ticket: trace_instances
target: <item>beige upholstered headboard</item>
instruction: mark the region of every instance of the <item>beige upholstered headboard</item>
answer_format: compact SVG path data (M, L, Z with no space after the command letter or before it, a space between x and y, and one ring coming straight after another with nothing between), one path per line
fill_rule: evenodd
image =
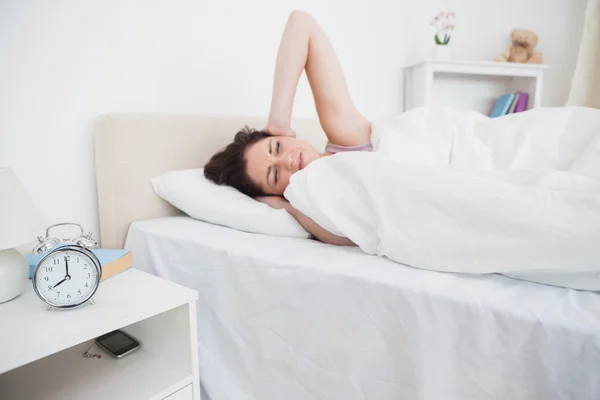
M130 222L138 220L174 215L179 212L154 193L150 180L169 170L196 168L202 167L212 154L232 140L235 133L245 125L259 129L265 126L266 118L226 117L191 115L131 114L108 114L100 117L95 126L95 155L101 243L103 248L123 248ZM298 133L298 137L314 145L320 151L324 148L326 138L317 120L295 120L291 127Z

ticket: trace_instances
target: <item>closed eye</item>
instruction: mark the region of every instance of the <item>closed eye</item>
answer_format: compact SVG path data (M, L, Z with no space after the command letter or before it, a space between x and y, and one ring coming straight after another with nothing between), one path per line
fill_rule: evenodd
M275 184L277 184L279 177L279 168L276 168L275 173Z
M280 151L280 142L277 142L276 151L276 155L278 155Z

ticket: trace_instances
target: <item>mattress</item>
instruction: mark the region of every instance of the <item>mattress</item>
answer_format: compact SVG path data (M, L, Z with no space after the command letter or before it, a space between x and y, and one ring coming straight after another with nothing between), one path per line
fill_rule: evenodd
M516 280L500 275L471 276L414 269L383 258L367 255L356 248L335 247L307 239L278 238L241 232L180 216L135 222L130 227L125 248L132 250L135 267L198 290L198 340L201 382L212 400L223 400L394 399L600 399L600 294L561 288Z

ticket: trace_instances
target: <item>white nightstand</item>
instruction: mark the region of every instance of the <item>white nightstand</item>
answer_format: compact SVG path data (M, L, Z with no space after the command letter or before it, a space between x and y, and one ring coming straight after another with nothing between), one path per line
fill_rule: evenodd
M200 400L198 365L196 311L198 292L135 269L130 269L103 282L94 297L95 305L86 305L73 310L46 310L45 304L37 298L31 286L20 296L14 300L0 305L0 400L69 399L139 399ZM90 352L102 354L102 359L82 357L94 338L116 329L123 329L143 343L138 351L121 359L115 359L94 345Z

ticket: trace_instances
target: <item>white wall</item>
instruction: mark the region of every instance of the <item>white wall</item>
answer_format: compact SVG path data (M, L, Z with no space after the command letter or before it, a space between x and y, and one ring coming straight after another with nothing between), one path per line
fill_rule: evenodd
M170 0L54 0L0 0L0 164L14 168L49 223L67 220L80 222L97 233L98 224L93 162L92 125L95 117L102 113L120 111L261 115L268 113L274 58L287 14L296 7L314 14L329 35L339 55L355 102L365 115L373 119L400 111L402 107L400 66L428 55L432 42L432 29L428 24L433 15L443 7L454 8L459 16L458 28L452 41L455 58L491 59L507 47L509 31L515 27L527 27L539 33L540 47L552 68L546 78L543 105L562 105L566 99L576 58L585 0L514 0L492 1L470 0L429 1L387 0ZM307 84L302 81L294 109L297 116L316 116Z

